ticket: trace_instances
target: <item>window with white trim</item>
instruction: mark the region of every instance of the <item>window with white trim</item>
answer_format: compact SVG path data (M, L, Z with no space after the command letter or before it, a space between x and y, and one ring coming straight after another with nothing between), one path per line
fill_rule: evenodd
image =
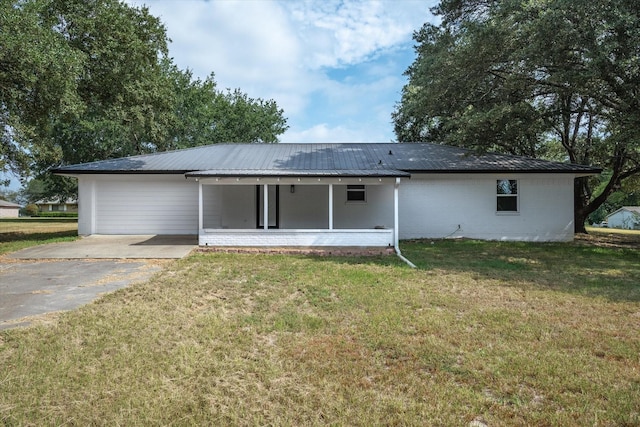
M362 202L360 203L366 202L366 189L365 185L347 185L346 198L346 202Z
M518 180L500 179L497 182L496 192L497 192L497 205L496 212L519 212L518 187Z

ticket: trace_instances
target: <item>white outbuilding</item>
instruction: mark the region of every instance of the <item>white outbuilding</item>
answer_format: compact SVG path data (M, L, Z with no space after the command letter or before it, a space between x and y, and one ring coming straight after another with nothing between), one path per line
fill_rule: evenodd
M609 228L632 229L640 229L640 206L628 206L620 208L606 217L607 223Z

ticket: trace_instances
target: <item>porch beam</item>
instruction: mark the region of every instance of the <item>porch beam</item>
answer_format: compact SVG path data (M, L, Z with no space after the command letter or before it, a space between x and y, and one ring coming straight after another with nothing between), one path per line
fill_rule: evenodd
M328 216L329 216L328 220L329 230L333 230L333 219L334 221L333 214L333 184L329 184L328 189L329 196L328 197Z
M338 185L349 185L353 184L374 185L392 185L396 179L391 177L274 177L265 176L261 177L205 177L199 178L199 181L206 185L262 185L266 184L273 185L327 185L331 184Z

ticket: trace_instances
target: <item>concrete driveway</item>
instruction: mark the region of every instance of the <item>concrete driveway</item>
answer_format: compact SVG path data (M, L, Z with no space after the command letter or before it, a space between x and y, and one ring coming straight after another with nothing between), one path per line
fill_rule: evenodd
M197 244L195 236L91 236L77 241L33 247L0 257L0 330L27 325L35 318L51 312L70 310L91 302L103 294L114 291L133 283L145 281L162 269L162 262L158 261L185 257Z

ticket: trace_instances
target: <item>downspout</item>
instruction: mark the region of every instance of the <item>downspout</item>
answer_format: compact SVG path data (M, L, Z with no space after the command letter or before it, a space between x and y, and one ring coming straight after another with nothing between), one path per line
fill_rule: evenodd
M203 190L203 186L202 181L201 183L197 177L195 182L198 182L198 204L199 202L198 209L198 240L200 246L200 240L204 233L204 211Z
M397 255L400 259L412 268L417 268L415 264L414 264L405 257L402 254L399 247L399 192L400 178L396 177L394 189L394 248Z

